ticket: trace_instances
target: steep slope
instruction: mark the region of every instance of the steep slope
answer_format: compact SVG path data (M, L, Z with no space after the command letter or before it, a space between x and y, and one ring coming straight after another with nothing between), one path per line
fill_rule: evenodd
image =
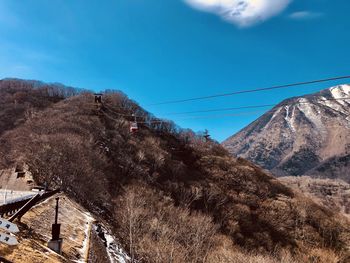
M299 190L306 195L311 197L316 202L333 210L334 211L338 211L348 217L350 217L350 184L346 183L342 180L330 179L322 179L314 178L307 176L296 177L294 176L288 176L278 178L287 185L295 189Z
M104 220L114 227L114 235L118 237L132 259L139 259L144 262L231 262L236 258L237 252L246 249L254 253L274 253L280 260L285 253L293 254L301 262L305 262L316 253L321 262L331 262L324 259L324 255L339 255L346 261L350 235L350 223L338 214L327 209L296 193L256 166L245 160L233 158L216 142L206 140L190 131L180 129L170 122L160 121L142 109L119 91L104 94L102 105L94 103L93 94L85 93L61 101L39 112L32 118L0 136L0 146L4 151L0 158L9 160L0 169L5 169L18 163L26 163L38 183L47 183L52 187L60 187L67 194L86 207L90 212ZM132 112L138 116L140 131L136 134L129 134L129 121L133 119Z
M278 175L313 175L336 178L341 178L350 182L350 155L350 85L341 85L310 95L288 99L278 105L248 126L223 142L223 146L229 150L231 154L245 158Z
M45 108L67 97L78 94L78 90L73 88L64 86L60 84L48 84L37 81L32 81L16 79L2 79L0 82L0 102L1 108L0 115L0 134L9 129L11 129L22 123L27 119L32 117L36 112Z

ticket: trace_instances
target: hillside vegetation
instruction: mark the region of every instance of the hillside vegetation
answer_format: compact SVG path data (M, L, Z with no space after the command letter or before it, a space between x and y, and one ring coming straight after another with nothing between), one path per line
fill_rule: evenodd
M13 119L3 126L0 141L0 162L3 169L25 162L38 183L60 188L94 214L109 223L132 259L137 259L141 262L243 262L250 257L252 262L278 262L282 259L286 262L347 262L349 239L349 224L345 218L319 205L302 195L296 193L246 160L232 158L224 148L214 141L206 141L202 135L181 129L172 123L159 120L142 109L120 92L105 92L102 105L95 105L92 93L80 92L77 96L58 95L40 87L35 87L29 81L24 102L7 100L6 110L20 106L23 110L20 114L8 116L1 107L0 116ZM1 84L1 93L11 98L22 89L20 80L17 88L13 81L9 92L6 83ZM129 125L133 112L140 119L140 131L136 134L130 134ZM28 100L37 100L41 103L35 107L35 114L25 115Z
M344 214L345 216L350 217L350 185L342 180L329 179L313 178L308 176L294 177L290 176L288 177L280 177L279 180L280 180L289 186L294 188L311 197L315 201L326 207Z

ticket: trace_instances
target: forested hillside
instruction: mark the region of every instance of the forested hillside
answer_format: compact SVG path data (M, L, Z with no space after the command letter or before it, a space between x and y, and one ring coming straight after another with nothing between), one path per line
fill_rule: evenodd
M104 93L102 104L95 104L93 95L88 92L63 93L54 86L37 86L30 82L10 80L1 82L0 90L4 103L0 110L0 158L1 168L12 167L19 163L28 165L36 181L54 188L59 187L97 216L109 223L131 258L144 262L244 262L249 257L256 262L279 262L282 258L286 262L334 262L338 259L346 262L348 255L350 226L346 219L292 190L244 159L235 159L219 144L189 130L182 129L170 122L157 119L121 93L111 91ZM129 126L133 118L132 114L136 114L140 130L136 133L130 133ZM242 261L235 261L240 254ZM10 114L19 109L17 114Z

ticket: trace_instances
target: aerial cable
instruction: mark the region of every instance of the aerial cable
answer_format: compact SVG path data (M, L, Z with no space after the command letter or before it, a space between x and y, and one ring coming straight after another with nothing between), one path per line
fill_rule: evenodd
M277 104L266 104L264 105L244 106L240 107L236 107L222 108L205 110L201 110L182 112L175 112L164 114L167 115L182 115L198 113L218 112L223 111L227 111L245 109L257 108L272 107L276 105Z
M212 99L220 97L226 97L241 94L258 92L271 90L288 88L293 87L319 83L332 81L344 79L349 79L350 75L346 75L348 76L341 76L323 79L314 80L301 82L293 83L289 84L279 85L267 87L252 89L243 90L227 93L216 94L207 96L196 97L185 99L173 100L156 103L154 103L147 106L153 106L171 104L183 103L185 102L201 100Z
M199 110L183 112L175 112L167 113L164 115L184 115L198 113L218 112L223 111L229 111L245 109L249 109L260 108L280 106L285 106L290 105L287 103L278 103L274 104L268 104L256 105L246 106L234 107L222 108L203 110ZM317 102L328 101L337 101L346 100L350 99L350 97L345 97L347 98L341 98L335 99L337 98L329 99L319 100L312 102L308 101L304 102L298 102L294 104L313 104Z
M200 119L213 119L225 117L243 116L248 115L254 115L259 113L266 112L263 110L260 110L256 111L252 111L244 112L233 114L228 114L210 115L201 115L188 117L182 118L179 119L181 120Z
M257 105L237 107L225 108L205 110L191 111L187 112L169 113L165 115L184 115L198 113L200 113L226 111L245 109L261 108L266 107L270 107L279 106L281 107L291 105L287 102L285 103L275 104L271 104ZM228 114L210 115L188 116L190 117L179 118L179 120L196 119L217 118L233 116L253 115L258 113L265 112L265 110L259 110L257 111L252 111L242 112L234 114ZM161 120L154 118L155 120L150 119L149 121L143 120L138 122L138 119L146 119L147 117L140 116L136 116L136 114L125 114L117 112L111 109L105 105L105 108L111 112L119 116L126 117L134 119L134 122L141 123L156 123L169 122L169 120ZM293 105L304 104L314 104L318 102L330 101L334 101L349 100L350 96L345 98L338 98L322 99L318 99L314 101L305 101L293 103Z

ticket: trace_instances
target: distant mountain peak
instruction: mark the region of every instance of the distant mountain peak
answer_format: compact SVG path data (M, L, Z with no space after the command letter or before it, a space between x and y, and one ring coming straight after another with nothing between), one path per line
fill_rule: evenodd
M345 171L350 171L350 164L342 163L340 168L328 162L339 164L335 159L350 155L350 98L350 85L345 84L332 87L313 94L286 99L271 110L233 136L224 141L223 145L235 156L243 157L273 172L277 175L295 175L314 174L335 177L339 176L346 180L350 181Z
M340 85L332 87L329 90L331 93L333 97L333 98L337 99L341 98L350 97L350 85L348 84L343 84L345 85Z

